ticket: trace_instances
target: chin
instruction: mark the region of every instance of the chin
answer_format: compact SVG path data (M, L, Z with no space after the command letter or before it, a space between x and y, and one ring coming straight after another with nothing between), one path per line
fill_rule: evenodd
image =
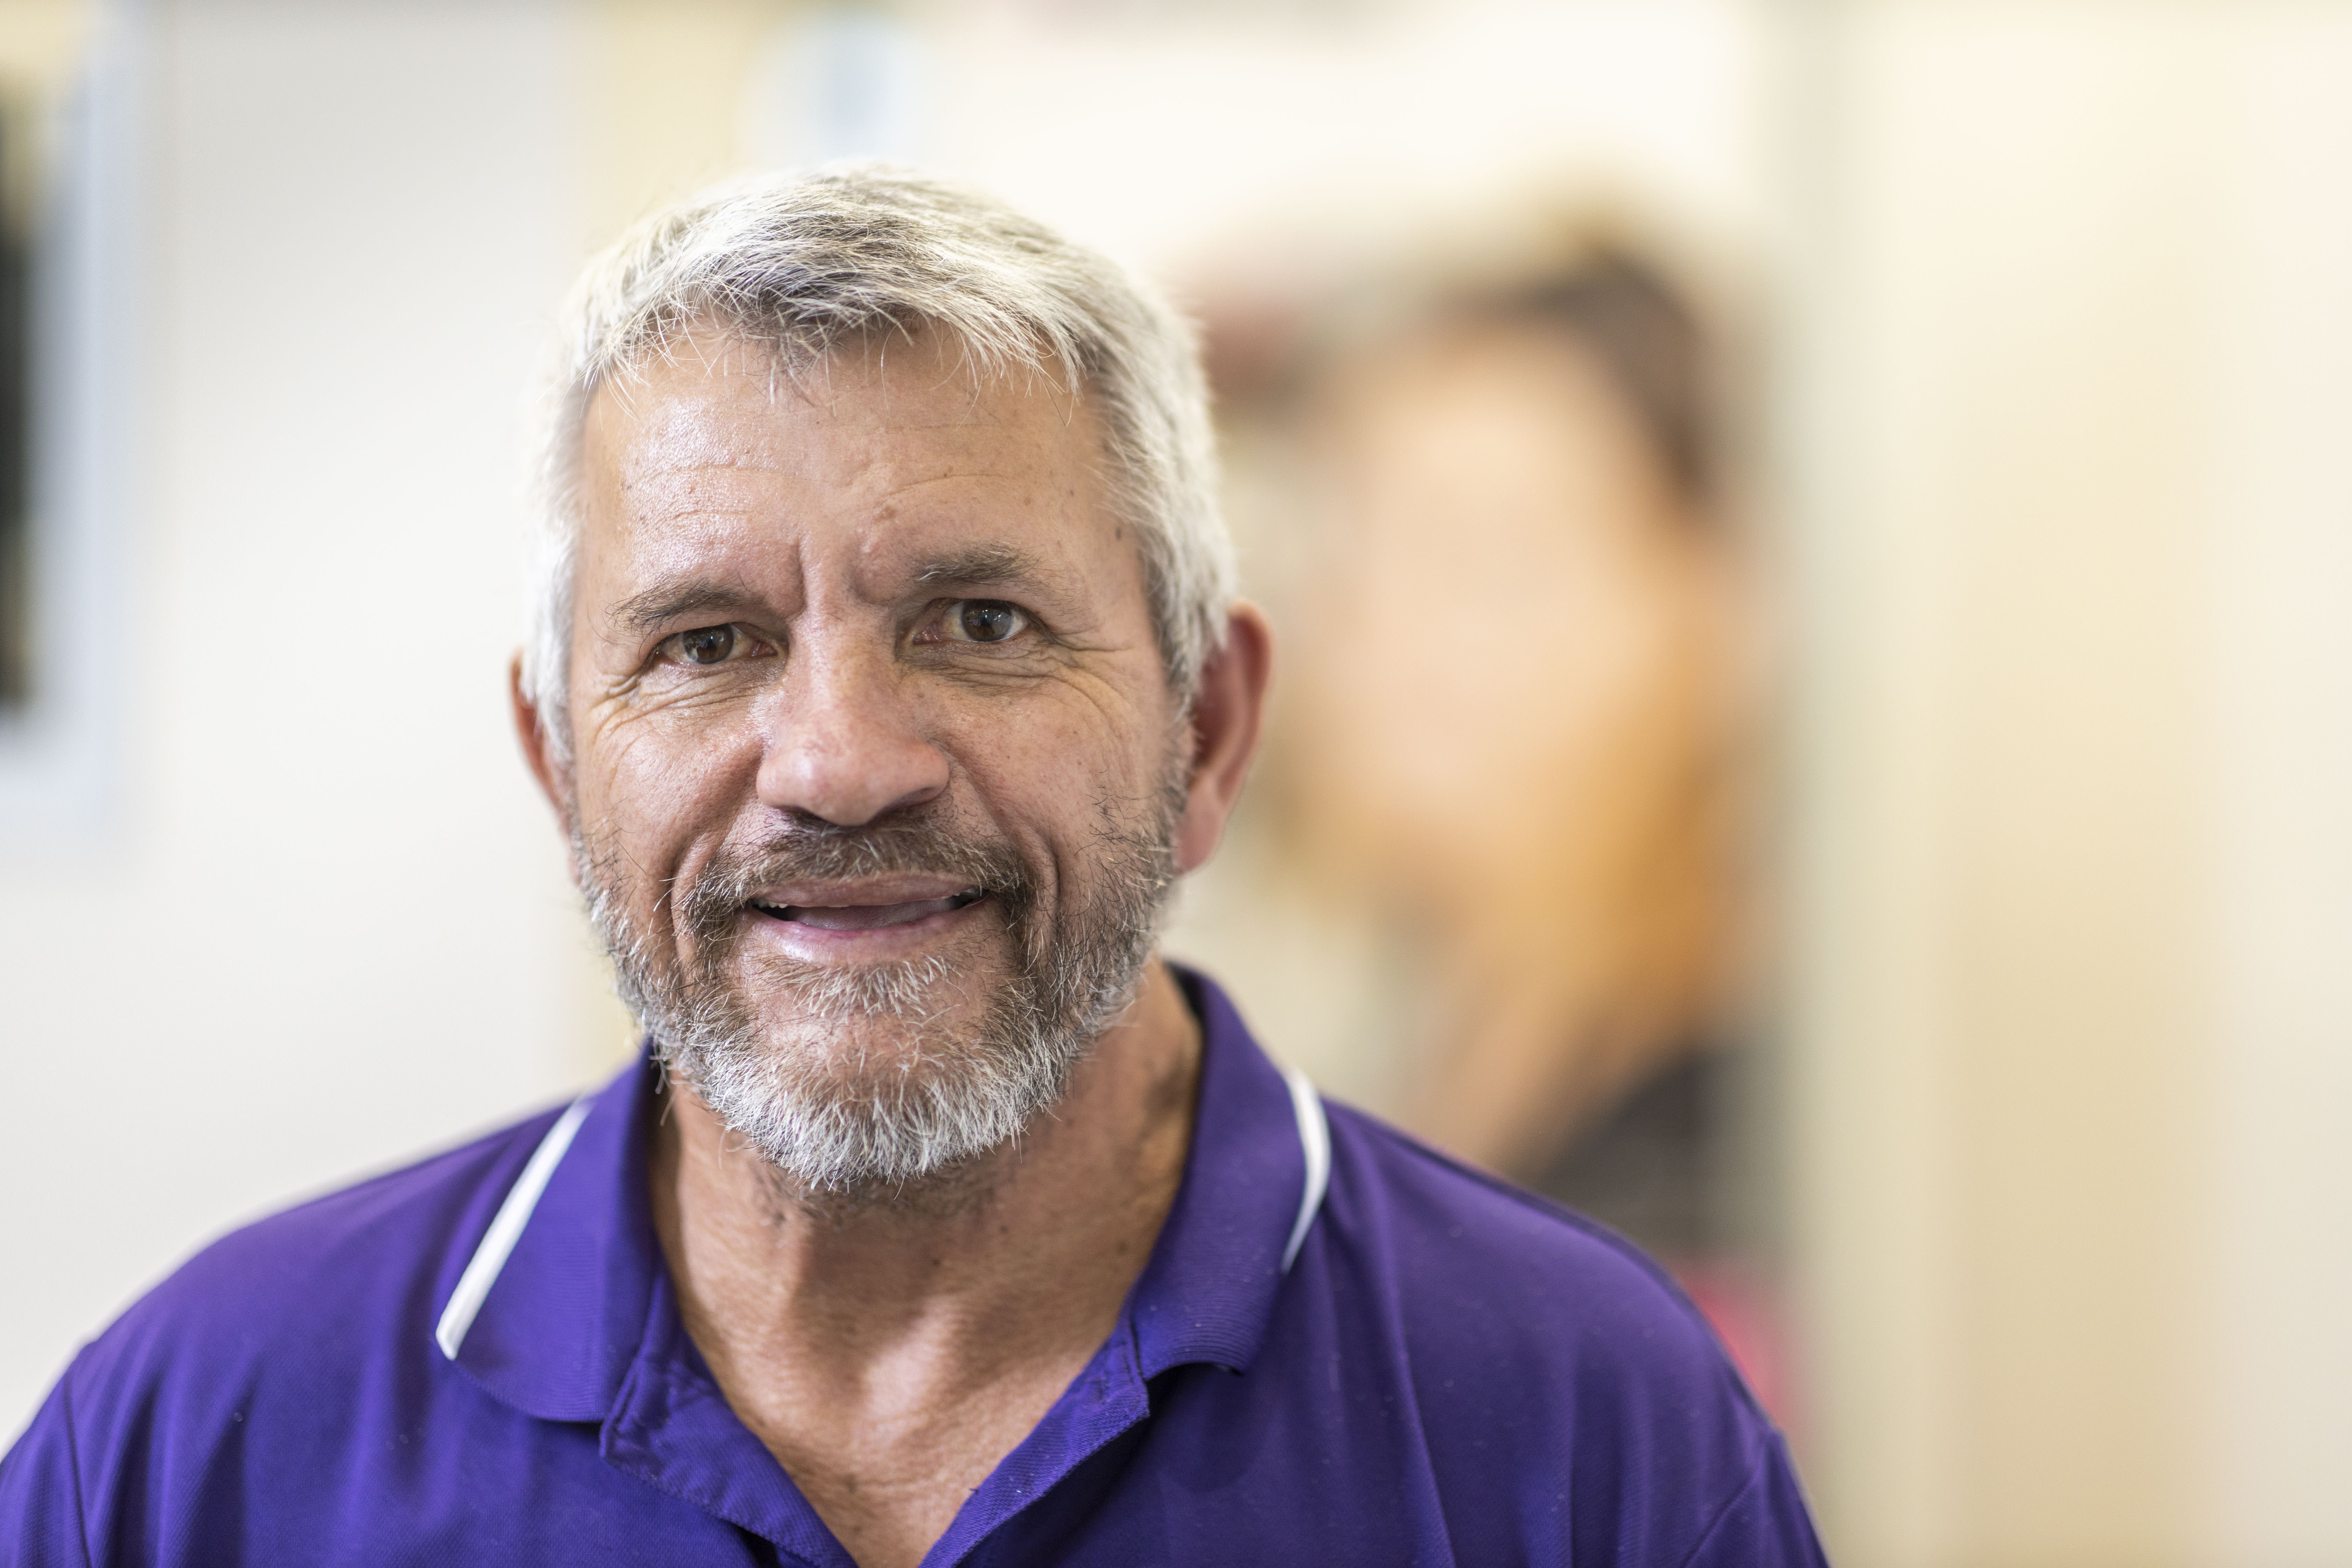
M974 1017L988 1011L991 995L1013 982L1002 961L982 964L952 962L945 953L858 963L819 963L772 953L745 954L735 967L740 1010L782 1037L813 1038L830 1034L857 1033L877 1023L919 1030L952 1025L960 1017Z
M745 973L758 988L720 1011L732 1020L718 1027L674 1028L662 1037L663 1053L670 1067L736 1134L762 1153L793 1186L813 1196L890 1199L951 1175L1015 1140L1063 1095L1087 1042L1078 1032L1052 1026L1021 980L1001 973L992 983L928 959L856 966L824 965L815 974Z
M916 1022L876 1017L844 1026L803 1024L754 1040L716 1043L674 1064L717 1115L805 1194L835 1196L887 1194L951 1175L1018 1139L1036 1118L1062 1098L1081 1053L1045 1030L956 1027L943 1020Z

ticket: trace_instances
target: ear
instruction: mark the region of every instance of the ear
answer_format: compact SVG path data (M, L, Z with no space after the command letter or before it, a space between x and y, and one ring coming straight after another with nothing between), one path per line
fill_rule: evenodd
M541 722L538 706L523 680L522 655L519 650L509 662L509 702L517 736L530 770L556 814L560 825L570 830L571 778L568 763L558 759L550 744L548 730Z
M1242 789L1259 742L1271 669L1272 634L1265 616L1255 605L1240 602L1230 614L1223 639L1204 662L1191 719L1193 745L1192 768L1185 808L1178 825L1175 847L1179 874L1191 872L1211 858Z

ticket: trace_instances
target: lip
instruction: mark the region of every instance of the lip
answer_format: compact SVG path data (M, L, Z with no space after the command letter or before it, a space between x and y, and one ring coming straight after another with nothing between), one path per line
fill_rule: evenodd
M852 883L795 883L758 889L746 903L742 914L751 932L802 957L826 961L866 960L901 955L931 944L989 900L988 889L939 877L899 877Z
M967 889L971 884L946 876L929 874L904 874L851 880L813 880L773 884L754 889L749 901L773 907L840 908L877 906L948 899Z

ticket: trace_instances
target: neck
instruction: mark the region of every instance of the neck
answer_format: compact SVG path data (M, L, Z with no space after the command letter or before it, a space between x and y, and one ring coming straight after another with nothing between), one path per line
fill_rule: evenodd
M1189 1145L1200 1049L1199 1029L1172 979L1155 961L1134 1003L1076 1069L1066 1097L1018 1142L937 1189L889 1203L808 1202L782 1187L772 1168L741 1145L688 1089L675 1084L649 1159L654 1214L687 1327L739 1415L765 1441L859 1559L860 1512L888 1493L892 1475L950 1472L967 1492L1035 1422L1107 1337L1171 1205ZM946 1521L927 1516L908 1527L938 1533Z

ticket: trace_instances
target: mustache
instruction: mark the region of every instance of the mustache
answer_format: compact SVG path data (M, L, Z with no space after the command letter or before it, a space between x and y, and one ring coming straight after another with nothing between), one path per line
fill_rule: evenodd
M789 826L749 846L722 846L691 881L672 889L678 921L699 943L721 943L734 933L739 913L757 890L781 882L842 880L893 875L939 876L983 889L1001 902L1005 917L1016 925L1036 904L1040 890L1025 859L1009 844L961 832L941 820L917 818L845 827L828 824Z

